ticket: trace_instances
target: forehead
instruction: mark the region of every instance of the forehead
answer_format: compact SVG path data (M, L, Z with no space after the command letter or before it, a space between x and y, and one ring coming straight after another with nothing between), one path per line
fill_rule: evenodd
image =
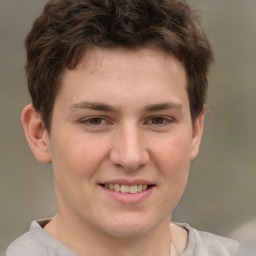
M174 72L178 69L185 71L183 64L179 61L177 59L174 55L166 53L165 51L159 48L155 47L147 47L135 49L128 49L120 47L108 48L104 48L94 47L85 52L85 53L76 67L75 70L82 70L89 74L96 72L101 72L105 69L107 72L116 70L117 72L121 71L123 67L133 67L138 69L138 65L142 64L158 66L159 68L156 70L167 71L168 74L172 69ZM67 72L67 68L63 73ZM163 69L165 66L165 70Z
M61 81L61 88L56 99L61 95L67 97L73 101L82 100L82 98L93 100L111 100L115 99L117 103L129 97L134 98L138 95L137 99L141 98L146 101L151 101L158 98L159 101L164 101L170 99L176 95L186 92L186 102L187 100L187 78L185 69L181 62L171 55L157 48L144 48L136 50L129 50L121 48L106 49L98 48L94 48L85 53L82 59L74 70L65 69Z

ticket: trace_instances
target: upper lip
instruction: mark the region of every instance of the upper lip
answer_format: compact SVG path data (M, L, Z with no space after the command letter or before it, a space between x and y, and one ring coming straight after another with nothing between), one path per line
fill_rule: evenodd
M139 184L146 185L155 185L155 183L144 179L129 180L123 179L115 179L113 180L109 180L102 182L98 183L101 184L105 184L103 185L108 184L106 185L111 184L128 185L128 186L137 185L141 185Z

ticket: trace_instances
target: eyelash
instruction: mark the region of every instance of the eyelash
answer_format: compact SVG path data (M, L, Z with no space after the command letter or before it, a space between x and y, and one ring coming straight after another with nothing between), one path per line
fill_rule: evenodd
M112 123L105 118L103 117L94 116L96 117L85 118L87 119L83 119L79 122L85 125L97 128L97 127L101 127L105 125L111 124ZM142 124L148 124L154 126L166 126L174 122L175 121L173 118L161 116L154 116L149 118ZM91 123L94 121L100 121L100 123ZM153 123L153 121L162 121L159 123Z
M98 127L103 126L109 123L110 123L106 118L102 117L94 116L96 117L91 117L86 119L82 119L80 122L83 124L94 127ZM98 121L100 120L101 122L104 121L104 124L100 123L101 124L96 124L90 123L91 121L95 120L94 121L98 120Z
M164 126L168 125L174 122L174 119L169 117L159 116L152 116L154 117L150 117L147 122L149 121L152 123L149 125ZM159 119L162 120L162 123L155 124L151 122L155 119Z

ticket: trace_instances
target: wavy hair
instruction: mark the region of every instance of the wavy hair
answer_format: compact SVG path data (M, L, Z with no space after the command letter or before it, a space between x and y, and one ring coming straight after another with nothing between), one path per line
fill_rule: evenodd
M213 60L213 53L209 42L199 23L198 18L193 8L184 0L49 0L42 13L35 21L31 30L27 36L25 42L27 54L26 70L29 90L32 100L32 104L41 115L46 129L50 130L50 126L55 97L60 87L60 78L64 68L75 69L85 52L92 47L121 47L129 49L136 49L149 46L159 47L168 54L173 54L185 67L188 79L187 87L192 121L202 112L207 92L207 78L209 66Z

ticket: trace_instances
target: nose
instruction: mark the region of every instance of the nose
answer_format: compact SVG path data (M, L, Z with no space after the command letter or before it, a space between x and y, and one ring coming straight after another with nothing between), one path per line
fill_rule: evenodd
M146 147L146 142L144 137L141 133L139 127L130 124L123 127L118 130L115 134L112 143L112 145L109 157L111 162L121 168L127 171L135 171L144 166L149 162L149 153Z

